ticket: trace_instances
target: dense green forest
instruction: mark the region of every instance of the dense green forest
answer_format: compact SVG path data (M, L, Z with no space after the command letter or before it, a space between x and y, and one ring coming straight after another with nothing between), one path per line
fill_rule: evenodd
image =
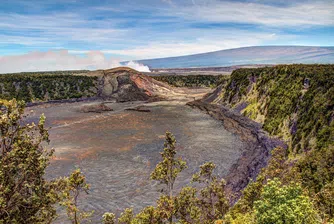
M264 129L273 135L279 136L285 140L290 144L291 153L296 153L308 151L313 149L326 147L334 143L334 126L333 122L334 114L334 65L293 65L285 66L283 65L272 68L248 69L240 69L233 72L231 78L228 83L221 102L226 103L232 107L236 107L240 104L246 102L247 106L242 112L245 115L263 124Z
M84 73L87 71L60 71L58 72L45 72L27 73L5 74L0 75L0 99L7 99L7 100L15 98L27 102L54 100L77 98L96 96L96 83L97 77L91 77L80 75L72 75Z
M246 69L238 69L231 74L231 78L220 95L215 102L239 109L242 104L247 106L241 112L245 115L263 124L263 128L273 136L277 136L285 140L289 146L287 151L281 153L280 157L274 166L277 170L273 172L272 167L268 167L260 174L255 182L250 183L244 192L243 196L235 206L231 213L235 219L252 214L256 210L254 202L262 196L258 193L264 190L264 186L268 179L279 178L283 186L295 182L300 183L304 192L310 197L324 220L334 219L334 185L333 181L334 175L334 65L281 65L270 68Z
M207 87L214 88L216 87L223 82L226 82L229 78L229 76L223 75L167 75L165 76L150 76L153 78L159 81L168 83L169 85L177 87Z

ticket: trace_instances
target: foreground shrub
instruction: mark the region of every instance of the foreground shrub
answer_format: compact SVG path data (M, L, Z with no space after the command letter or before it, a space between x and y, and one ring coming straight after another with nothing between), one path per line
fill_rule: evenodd
M292 184L285 186L281 186L281 182L276 178L269 181L266 187L265 185L259 201L255 201L254 206L256 218L256 222L259 224L267 224L271 223L280 224L310 224L321 223L317 214L311 202L310 198L304 195L301 186L298 184Z
M45 177L45 171L54 153L54 150L48 150L43 146L49 142L49 136L48 131L44 126L46 117L42 115L37 125L33 123L29 124L24 124L24 102L13 100L10 101L0 100L0 223L23 223L27 224L44 223L50 223L57 218L56 208L61 204L66 205L69 216L73 223L78 224L83 219L87 217L87 213L83 213L77 208L77 204L79 192L88 190L84 177L79 170L73 172L69 178L61 178L53 180L47 180Z
M24 103L14 100L8 101L0 100L0 220L4 223L48 223L55 219L56 213L54 206L59 200L58 193L58 187L55 181L48 181L44 178L45 170L53 153L53 150L48 150L42 147L42 143L48 143L48 132L44 127L45 117L42 115L38 124L22 124L22 119L24 111Z

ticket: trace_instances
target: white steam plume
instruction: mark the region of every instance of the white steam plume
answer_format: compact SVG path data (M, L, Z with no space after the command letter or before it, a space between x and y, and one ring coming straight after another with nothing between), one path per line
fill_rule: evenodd
M150 72L150 71L149 67L134 61L130 61L126 63L125 66L129 67L141 72Z
M61 50L59 51L35 52L31 52L26 54L18 55L4 56L0 56L0 73L30 72L39 71L46 71L69 70L86 70L107 69L122 66L119 60L108 58L100 51L92 51L88 52L83 55L70 54L67 50ZM139 64L135 62L130 61L125 65L142 72L149 72L149 68L147 66Z

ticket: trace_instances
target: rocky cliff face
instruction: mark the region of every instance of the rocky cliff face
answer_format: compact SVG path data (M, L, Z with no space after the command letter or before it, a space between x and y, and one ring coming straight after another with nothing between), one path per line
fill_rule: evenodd
M228 108L221 105L207 103L203 101L194 101L186 104L204 111L216 119L221 121L226 129L233 133L238 134L243 141L247 142L247 146L244 150L241 157L238 159L237 163L232 166L226 179L227 183L227 190L238 196L241 193L242 189L246 187L250 179L255 179L261 169L267 165L268 160L270 157L270 151L279 146L286 147L285 143L279 139L271 138L266 132L261 129L262 125L247 118Z
M276 140L268 137L269 135L284 140L288 147L287 154L293 158L298 170L303 176L303 184L308 187L320 186L317 191L323 186L333 180L332 169L332 160L334 140L334 65L305 65L300 64L296 65L281 65L269 68L245 69L234 70L228 82L218 87L213 93L209 94L200 101L191 105L204 110L224 123L225 127L237 133L250 142L250 148L245 150L244 154L239 161L231 171L231 175L227 177L229 187L235 191L242 189L248 181L249 177L254 178L262 167L265 167L269 157L270 150L279 145Z
M174 92L172 88L166 84L157 81L146 75L140 73L135 70L129 68L123 67L100 71L99 73L94 72L94 75L99 76L98 89L98 96L105 98L114 98L120 102L142 100L147 100L153 97L161 97L166 94Z
M138 87L131 77L136 73L131 70L113 70L109 70L103 71L103 75L100 79L99 84L99 96L104 97L109 97L116 98L116 100L121 102L123 101L146 100L149 98L149 94L143 89Z
M322 145L333 144L334 128L333 116L334 112L333 98L334 92L334 65L281 65L270 68L248 69L242 69L234 71L228 83L204 99L204 102L223 105L230 107L244 115L262 124L264 129L271 135L279 137L285 140L293 153L301 153L305 151L313 150Z

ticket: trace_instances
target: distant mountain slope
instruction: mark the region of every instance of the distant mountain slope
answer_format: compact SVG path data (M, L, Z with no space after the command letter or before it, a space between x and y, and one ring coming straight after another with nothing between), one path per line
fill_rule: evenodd
M321 47L299 46L256 46L254 47L248 47L224 50L206 53L185 56L162 58L155 59L139 60L138 62L153 68L178 68L201 67L210 67L227 66L247 64L280 64L303 63L334 63L334 47Z

